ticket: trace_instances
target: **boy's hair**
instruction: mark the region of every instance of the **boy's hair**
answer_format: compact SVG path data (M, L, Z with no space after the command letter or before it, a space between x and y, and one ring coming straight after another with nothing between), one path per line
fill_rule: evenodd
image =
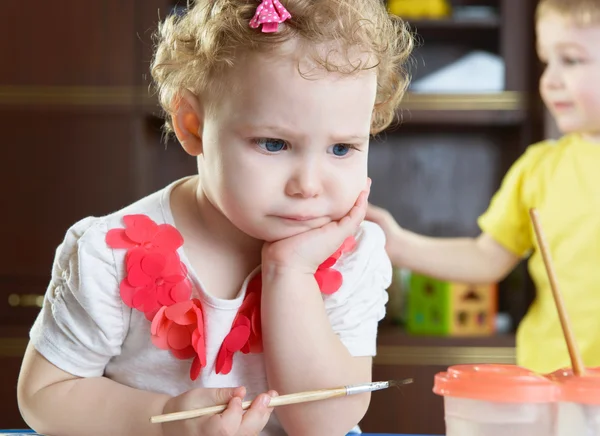
M574 21L578 25L584 25L600 24L600 1L596 0L540 0L537 6L536 17L538 20L549 12L554 12Z
M172 131L171 116L179 90L187 89L205 98L227 88L226 84L221 83L227 68L234 66L239 53L267 51L296 36L306 48L333 42L339 50L336 56L312 50L308 52L314 60L328 71L349 74L373 68L377 71L377 93L370 132L378 133L390 125L395 116L397 108L408 84L409 78L404 66L413 48L413 36L401 19L389 15L382 0L280 0L293 17L280 26L277 33L265 33L248 25L260 4L260 0L197 0L189 3L187 12L183 16L170 15L159 27L157 34L157 46L151 70L159 95L160 103L166 113L166 131ZM370 61L356 64L356 49L367 54Z

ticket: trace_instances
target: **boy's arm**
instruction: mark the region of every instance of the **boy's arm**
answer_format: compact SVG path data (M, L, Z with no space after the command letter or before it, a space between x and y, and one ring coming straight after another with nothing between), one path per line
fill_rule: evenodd
M398 263L411 270L440 279L460 282L481 283L495 283L504 278L518 263L520 259L514 254L495 241L489 234L482 233L478 238L438 238L426 237L403 230L397 239L391 243L399 245L396 255Z
M436 238L419 235L401 228L388 211L369 204L367 219L381 225L386 235L386 248L393 264L398 267L403 267L427 275L441 279L463 282L482 283L494 283L506 276L519 262L520 258L497 242L490 236L484 233L476 238Z
M86 434L114 436L118 435L141 434L151 436L162 436L162 426L149 423L150 416L161 414L170 396L130 388L104 377L84 378L76 377L60 369L47 360L33 348L31 344L27 347L18 382L18 403L22 416L29 426L40 434L59 434L63 436L78 436Z

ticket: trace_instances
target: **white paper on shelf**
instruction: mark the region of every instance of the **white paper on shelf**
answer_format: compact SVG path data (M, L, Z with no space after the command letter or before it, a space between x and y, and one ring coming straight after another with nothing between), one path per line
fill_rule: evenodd
M412 83L409 90L420 93L490 93L503 91L505 87L505 68L503 59L499 56L483 51L473 51L454 62Z

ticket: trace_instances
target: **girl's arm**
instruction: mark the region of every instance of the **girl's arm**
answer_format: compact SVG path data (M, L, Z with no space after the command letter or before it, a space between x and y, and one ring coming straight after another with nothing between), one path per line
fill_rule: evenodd
M380 225L384 231L387 239L386 249L393 264L398 267L402 267L434 277L445 280L476 283L493 283L499 281L511 271L519 262L520 258L497 242L490 236L484 233L477 238L438 238L422 236L408 231L400 227L390 213L386 210L369 204L367 215L367 219Z
M149 436L162 436L162 426L149 423L150 416L161 414L170 396L138 390L123 385L104 377L82 378L76 377L58 368L43 357L30 344L27 348L18 381L18 402L21 413L27 424L37 432L43 434L67 436L79 436L84 434L113 436L118 435L141 434Z
M275 267L271 268L263 264L263 284L262 309L263 341L267 374L270 387L283 394L367 382L371 381L371 357L352 357L333 330L325 310L321 294L313 274ZM277 408L276 414L289 435L329 436L346 434L365 414L370 401L369 393L341 398Z
M258 434L268 422L272 409L267 407L271 397L278 395L274 391L257 396L247 411L242 411L242 399L246 394L245 388L205 388L193 389L176 397L130 388L104 377L78 378L60 369L47 360L30 345L26 351L18 383L18 401L21 414L29 426L41 434L68 436L92 435L99 436L143 435L148 436L177 436L200 435L205 436L229 434ZM148 419L152 416L226 403L229 407L220 414L162 424L152 424Z

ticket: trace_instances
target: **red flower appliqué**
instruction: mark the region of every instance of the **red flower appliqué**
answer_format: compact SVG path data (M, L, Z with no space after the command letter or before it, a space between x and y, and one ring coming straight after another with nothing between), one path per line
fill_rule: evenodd
M187 269L176 252L183 244L183 238L173 226L166 224L158 225L145 215L128 215L123 218L125 229L110 229L105 237L109 247L127 249L126 260L126 275L120 283L120 293L125 305L144 313L151 323L151 340L158 348L170 351L174 357L184 360L193 359L190 371L190 378L195 381L206 364L206 354L204 316L200 300L191 298L192 286L187 276ZM262 284L260 272L249 281L244 299L229 333L225 338L217 355L215 371L225 375L231 372L234 354L240 351L245 354L262 352L262 329L260 307ZM331 294L337 291L342 283L342 274L332 268L341 256L355 248L356 240L350 236L336 252L320 265L315 274L315 278L322 293Z
M183 239L179 232L172 226L168 224L164 224L158 225L145 215L128 215L123 217L125 225L125 229L113 229L109 230L106 237L106 241L109 246L113 248L124 248L128 249L138 247L143 247L149 249L157 249L164 252L173 252L183 245Z
M179 302L169 306L163 306L156 314L152 322L151 329L152 341L159 349L168 350L177 358L184 360L194 358L190 371L190 377L193 381L198 377L202 368L206 366L206 354L204 330L204 319L201 304L198 298L186 301Z
M232 329L225 338L218 353L216 361L216 373L228 374L232 368L233 356L236 352L240 351L245 354L262 352L262 332L261 323L260 304L262 285L262 279L259 273L250 280L247 286L246 295L242 304L233 322Z
M127 228L123 229L112 229L107 233L106 242L111 248L127 248L126 262L127 276L121 281L120 288L121 297L127 306L144 312L147 319L151 321L162 306L167 306L190 299L192 287L187 278L187 269L180 259L176 251L183 243L183 239L180 234L173 226L166 224L158 225L145 215L127 215L123 219Z
M342 254L353 251L356 246L356 240L352 237L348 237L338 250L324 262L319 266L315 274L315 278L319 286L321 293L329 295L335 293L341 287L343 280L342 274L338 271L332 268L339 259Z
M260 306L262 283L261 275L257 274L248 284L245 299L234 320L232 330L226 337L218 353L216 363L216 373L228 374L232 367L234 353L240 351L245 354L262 352L262 336ZM314 276L322 293L329 295L335 293L341 286L343 281L342 274L332 268L343 254L354 250L356 243L354 237L348 237L336 252L319 266Z
M113 248L126 248L126 275L120 283L120 293L125 305L144 313L147 319L152 322L152 342L161 349L170 350L175 357L186 360L194 357L190 373L191 380L195 380L206 363L204 324L202 310L199 300L191 300L192 287L187 277L187 268L180 260L177 250L184 242L180 234L173 226L166 224L158 225L145 215L128 215L123 218L125 229L110 229L106 236L106 243Z

